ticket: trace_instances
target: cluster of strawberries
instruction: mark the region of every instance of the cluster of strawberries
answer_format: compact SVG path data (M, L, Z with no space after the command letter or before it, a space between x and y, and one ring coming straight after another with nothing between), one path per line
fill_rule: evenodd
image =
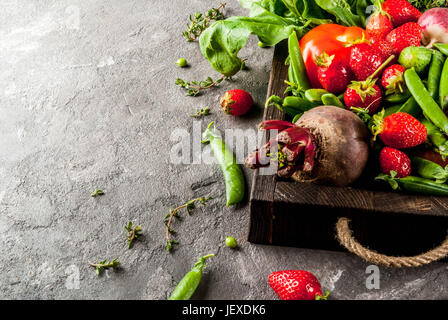
M419 46L422 38L422 29L417 22L422 13L405 0L387 0L383 4L379 3L374 13L369 17L366 29L367 37L359 39L351 44L350 57L329 56L325 52L316 58L315 62L319 68L318 73L319 80L323 88L332 93L338 94L344 92L344 104L349 108L353 107L367 109L370 114L377 112L380 106L383 94L382 89L376 82L375 76L379 78L383 68L388 67L384 72L380 82L387 94L395 93L402 88L404 68L396 62L399 55L404 48L411 46Z
M318 76L323 88L330 92L337 94L344 92L344 101L347 108L365 109L370 115L376 113L380 107L383 96L383 90L386 95L403 92L405 86L404 77L405 68L396 62L403 49L410 46L420 46L422 35L422 29L417 22L422 13L405 0L388 0L383 3L379 2L374 13L368 18L366 32L369 39L360 39L351 44L350 59L338 59L335 55L329 56L325 53L318 57L315 62L318 66ZM397 113L384 118L377 116L377 123L376 132L385 145L380 154L380 165L383 173L389 174L391 170L397 172L397 177L405 177L411 174L411 162L407 154L397 149L410 148L423 143L426 139L427 133L426 127L410 115L403 113ZM383 68L386 68L382 74L380 84L376 84L381 74Z

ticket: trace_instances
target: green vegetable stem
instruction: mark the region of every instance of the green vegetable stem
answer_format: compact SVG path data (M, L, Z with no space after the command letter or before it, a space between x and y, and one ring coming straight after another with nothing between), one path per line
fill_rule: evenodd
M201 280L202 276L203 270L206 266L205 262L209 258L214 256L214 254L210 254L200 258L195 264L191 270L183 277L174 290L168 300L187 300L191 298L198 286Z
M391 171L391 175L381 174L374 179L378 180L382 180L389 183L393 190L404 190L413 193L429 195L442 196L448 196L448 185L435 182L433 180L420 177L413 176L409 176L404 178L396 178L396 172Z
M446 59L443 68L440 80L439 93L439 101L440 105L444 111L448 106L448 59Z
M432 56L432 60L430 66L428 77L427 87L429 92L433 99L437 99L439 95L439 88L442 72L444 62L446 58L439 52L433 49Z
M228 148L223 140L219 136L214 129L210 129L215 122L211 122L207 128L203 135L203 143L209 142L214 155L219 164L224 176L226 187L226 197L227 201L226 206L234 205L242 201L245 193L245 182L243 173L241 167L236 162L236 158L232 151Z
M445 183L448 178L448 166L444 168L438 164L426 159L419 157L412 157L412 171L422 177L428 179L435 180L436 183Z
M423 111L426 118L427 118L438 127L445 133L448 134L448 120L444 113L438 105L431 96L415 70L413 68L406 70L404 76L406 84L410 91L412 95Z

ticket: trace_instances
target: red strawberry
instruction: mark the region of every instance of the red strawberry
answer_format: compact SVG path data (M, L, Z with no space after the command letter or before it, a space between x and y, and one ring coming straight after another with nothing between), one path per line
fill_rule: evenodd
M321 84L323 88L332 93L337 94L343 92L347 86L353 78L352 72L349 67L346 63L339 59L335 59L335 55L329 56L325 51L321 55L316 57L315 63L319 67L318 72L318 77Z
M417 23L413 22L409 22L404 24L397 28L392 31L387 35L386 40L391 43L396 52L400 53L405 48L411 46L416 46L416 47L420 46L421 41L422 37L422 27Z
M422 14L418 9L411 5L408 1L404 0L386 0L382 5L383 10L389 14L391 18L393 24L395 28L409 22L417 22Z
M324 296L322 293L321 285L315 276L310 272L302 270L286 270L284 271L278 271L269 275L269 283L272 288L282 300L325 300L329 293L328 291Z
M402 93L405 86L404 78L403 75L406 69L402 66L398 64L394 64L386 69L383 73L381 81L382 86L386 91L386 95L396 93Z
M398 60L399 52L396 51L392 44L384 39L377 38L373 37L375 38L371 38L370 42L372 47L376 48L379 51L383 61L384 61L392 55L395 55L395 58L389 63L391 64L395 64Z
M384 118L382 118L383 112L382 113L374 116L375 125L374 129L375 135L379 135L380 139L388 146L399 149L404 148L409 148L417 146L425 142L427 135L427 130L425 126L414 117L406 113L401 112L395 113Z
M358 108L366 109L370 115L376 112L380 106L382 98L382 92L379 86L375 84L376 80L368 80L359 82L354 80L347 88L344 95L344 101L346 106L350 109L353 107Z
M372 47L366 43L359 43L352 46L350 57L350 66L355 76L356 80L361 81L365 80L381 65L383 61L380 52Z
M389 147L384 147L381 151L379 157L379 162L381 167L381 171L385 174L389 175L391 171L395 171L397 173L396 176L398 178L403 178L411 174L411 162L409 157L403 152L397 149Z
M247 92L243 90L239 89L229 90L221 97L220 102L223 109L225 113L230 114L235 116L239 116L247 113L253 104L253 99L251 95Z
M393 25L391 21L390 15L385 12L382 7L381 3L378 4L380 5L376 7L376 11L370 16L367 22L366 28L367 34L371 37L376 37L380 39L385 38L389 32L393 31Z

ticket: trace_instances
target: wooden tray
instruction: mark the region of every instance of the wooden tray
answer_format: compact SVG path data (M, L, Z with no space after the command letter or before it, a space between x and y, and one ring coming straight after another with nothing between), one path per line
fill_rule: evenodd
M405 194L389 191L364 188L361 180L358 187L334 187L280 180L273 175L263 175L255 169L250 197L250 227L248 240L253 243L279 245L328 250L343 250L335 238L335 224L339 217L348 217L352 220L351 225L355 237L363 245L387 255L413 255L421 253L441 243L446 238L448 227L448 198ZM284 63L287 55L287 44L283 42L276 46L270 75L267 96L275 95L282 96L286 87L284 81L287 77L287 67ZM286 115L275 107L265 108L263 119L285 119Z

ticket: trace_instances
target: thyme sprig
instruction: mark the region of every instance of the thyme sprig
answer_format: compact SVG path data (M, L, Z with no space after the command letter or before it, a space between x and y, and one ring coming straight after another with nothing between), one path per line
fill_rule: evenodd
M205 13L197 12L189 17L190 22L186 25L188 29L183 32L183 36L185 37L187 42L191 42L197 40L197 39L205 29L209 26L211 21L215 20L220 20L224 19L224 10L227 3L221 3L219 7L210 9Z
M210 114L210 109L207 105L207 107L199 109L196 109L196 113L195 114L191 114L190 117L199 118L206 116Z
M166 228L166 249L169 253L172 250L173 246L180 242L171 239L171 235L176 233L171 227L174 218L180 220L183 218L179 215L179 211L184 208L185 208L188 214L191 214L191 211L196 208L196 203L199 203L203 205L213 198L211 197L201 197L190 200L184 204L175 208L176 209L169 208L169 213L165 217L164 221Z
M119 267L120 265L120 261L119 263L118 258L116 258L112 261L105 260L98 262L100 263L93 263L89 261L88 262L89 265L93 267L95 267L95 271L97 275L100 275L103 271L108 269L111 268L115 269Z
M124 227L127 232L127 236L128 248L131 248L132 244L134 240L138 240L142 235L142 226L140 225L133 226L133 225L132 221L129 221L128 224Z
M188 82L180 78L177 78L175 84L186 90L186 95L195 97L199 95L201 90L205 90L215 86L222 82L227 77L223 76L222 76L216 80L214 80L210 77L208 77L204 80L200 81L193 80L193 81Z

